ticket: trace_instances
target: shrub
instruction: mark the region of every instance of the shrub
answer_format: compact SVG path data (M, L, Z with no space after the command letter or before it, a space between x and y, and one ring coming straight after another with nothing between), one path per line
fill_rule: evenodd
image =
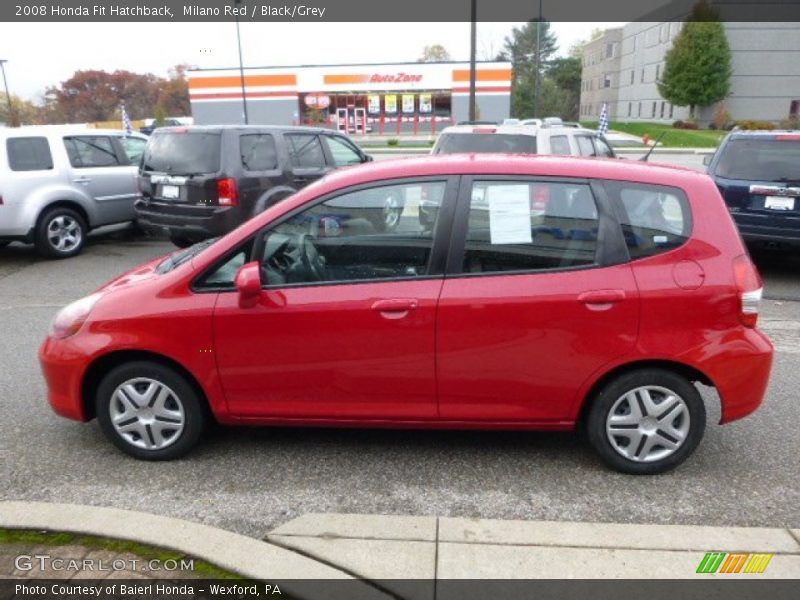
M390 146L396 146L399 144L399 140L396 138L391 138L387 141L387 145Z
M737 126L743 129L754 130L771 130L775 129L775 125L771 121L757 120L739 120L735 122Z
M722 101L716 107L710 127L712 129L725 129L728 124L731 120L731 115L727 108L726 102Z
M781 120L779 124L781 129L788 129L795 130L800 129L800 116L794 115L787 118Z
M678 120L673 123L673 128L691 130L695 130L699 129L699 124L695 121L686 121Z

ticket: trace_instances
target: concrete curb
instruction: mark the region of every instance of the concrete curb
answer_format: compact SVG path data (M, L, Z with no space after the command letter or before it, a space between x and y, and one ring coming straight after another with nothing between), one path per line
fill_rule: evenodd
M216 528L179 519L120 509L68 504L5 501L0 503L0 527L11 529L25 529L59 531L125 540L175 550L208 562L251 579L262 579L278 583L292 597L305 598L307 589L302 580L329 579L356 579L348 573L293 551L265 542ZM353 585L353 591L361 598L387 598L367 583ZM319 588L314 588L314 597L319 598Z

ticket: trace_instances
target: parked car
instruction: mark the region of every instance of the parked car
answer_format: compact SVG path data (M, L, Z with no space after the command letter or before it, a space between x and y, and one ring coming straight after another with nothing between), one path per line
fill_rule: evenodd
M345 136L331 130L300 127L235 126L195 126L157 129L149 140L140 169L142 196L136 207L140 223L145 227L167 230L172 241L179 247L186 247L207 238L222 235L336 168L366 162L372 159ZM387 198L386 222L390 227L399 211Z
M707 160L708 172L714 179L745 241L756 242L800 244L800 131L734 131L726 136L713 156Z
M148 138L138 134L127 134L123 131L53 126L35 126L0 130L0 246L15 241L34 244L39 253L49 258L68 258L80 252L90 231L101 226L135 220L134 202L138 194L136 165Z
M173 127L188 126L193 124L193 119L189 117L174 117L170 118L166 118L161 125L157 125L156 119L146 119L144 126L139 129L140 133L147 135L151 135L154 131L160 127Z
M484 155L423 158L383 162L336 172L262 213L220 240L209 240L133 270L59 312L39 354L54 412L83 422L96 417L111 442L133 457L156 460L180 457L198 442L208 421L234 424L569 430L583 425L593 446L610 467L631 473L654 474L675 467L693 452L704 434L706 411L695 382L717 387L723 424L756 411L765 396L773 355L771 341L756 327L763 284L710 177L692 171L627 162L564 158ZM351 209L379 212L387 188L405 198L402 222L391 232L381 232ZM442 203L434 228L423 229L413 212L423 194Z
M445 128L441 132L430 154L442 154L482 152L497 152L535 154L549 154L579 156L594 156L614 158L615 153L603 136L594 131L561 123L548 124L546 118L544 123L537 124L533 122L514 125L462 124Z

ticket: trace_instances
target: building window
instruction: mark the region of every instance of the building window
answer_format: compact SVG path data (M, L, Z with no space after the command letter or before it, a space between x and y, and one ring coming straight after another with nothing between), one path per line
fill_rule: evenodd
M609 59L614 57L616 53L616 48L617 44L615 43L607 43L606 46L606 58Z
M607 74L605 75L604 76L603 87L606 88L610 88L611 86L611 76Z
M645 68L642 68L640 80L640 83L643 83L645 78Z
M629 118L630 117L632 116L632 102L629 102L628 105L628 110L627 114Z
M655 74L656 80L659 80L660 74L660 70L661 66L659 63L656 67L656 76Z
M666 104L663 100L661 103L660 114L660 118L662 119L664 118L665 110L665 104Z
M634 83L634 79L635 75L634 70L631 70L630 77L630 84L633 85Z
M655 118L656 115L657 103L655 100L652 105L652 113L651 118Z
M642 104L641 100L638 104L638 117L641 117L642 109Z
M669 113L669 118L671 119L673 118L674 108L673 104L670 104Z

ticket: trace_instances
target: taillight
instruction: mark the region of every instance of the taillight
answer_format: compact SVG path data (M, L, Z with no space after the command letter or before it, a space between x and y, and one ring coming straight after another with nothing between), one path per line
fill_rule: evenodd
M217 182L218 202L220 206L237 206L239 200L238 191L235 178L227 178L226 179L222 179Z
M763 284L759 274L748 255L740 255L733 260L733 267L735 284L739 293L741 304L739 319L744 326L751 328L756 327L763 290Z

